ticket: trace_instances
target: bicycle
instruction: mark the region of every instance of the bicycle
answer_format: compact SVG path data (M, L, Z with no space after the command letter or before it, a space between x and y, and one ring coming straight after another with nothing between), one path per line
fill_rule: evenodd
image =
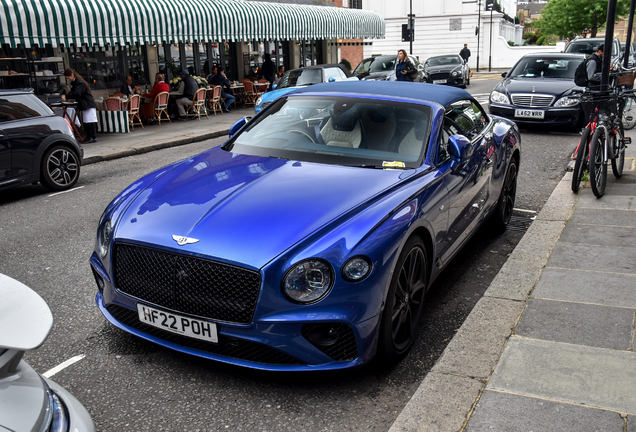
M581 104L591 104L594 110L588 124L584 129L578 146L576 150L576 159L572 181L572 192L578 192L581 179L586 169L589 171L590 183L594 195L598 198L604 196L607 178L607 162L610 158L613 174L617 179L622 176L626 146L631 143L631 139L624 136L624 130L622 122L624 101L625 96L631 92L632 96L634 90L621 91L617 88L607 91L592 91L581 96Z

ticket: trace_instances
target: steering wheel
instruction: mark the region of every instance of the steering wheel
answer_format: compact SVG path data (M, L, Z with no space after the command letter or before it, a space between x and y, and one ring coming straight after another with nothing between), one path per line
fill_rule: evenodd
M305 132L301 130L289 130L288 133L297 133L302 135L309 139L312 143L316 143L315 139Z

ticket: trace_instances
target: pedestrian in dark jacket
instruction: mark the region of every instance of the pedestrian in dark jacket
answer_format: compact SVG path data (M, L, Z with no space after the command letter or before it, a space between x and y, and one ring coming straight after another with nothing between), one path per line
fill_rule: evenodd
M181 77L184 84L184 89L181 97L175 101L179 112L179 120L185 120L186 116L185 105L191 105L194 95L198 89L198 85L194 79L190 74L188 70L183 70L181 73Z
M96 105L90 89L86 81L75 71L71 69L66 69L63 74L71 84L71 91L65 95L61 95L63 100L70 99L76 100L78 104L78 109L82 115L82 119L87 135L86 143L92 143L96 142L97 123Z
M464 62L467 63L469 58L471 55L471 53L469 49L468 48L467 44L464 44L464 48L460 51L459 55L463 58Z
M223 68L219 67L217 68L218 73L212 79L211 84L215 86L222 86L221 97L224 101L224 112L230 112L230 106L235 100L235 96L231 93L231 84L229 80L226 76Z
M413 62L409 59L407 54L405 50L401 49L398 52L398 62L396 66L396 75L397 81L414 81L415 77L418 73Z
M272 61L269 52L264 55L264 61L262 65L262 70L263 78L267 80L270 84L268 90L271 89L273 83L276 77L276 71L274 62Z
M121 93L126 96L129 97L134 94L140 94L140 86L138 85L134 86L132 85L133 81L133 79L131 75L127 75L125 79L125 83L120 87L120 93Z

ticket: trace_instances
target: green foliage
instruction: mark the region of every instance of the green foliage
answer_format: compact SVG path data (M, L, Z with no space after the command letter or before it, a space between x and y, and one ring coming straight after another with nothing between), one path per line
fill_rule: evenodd
M352 69L351 63L347 60L345 59L341 59L340 63L344 65L350 72Z
M536 45L544 45L546 37L545 35L542 35L537 38Z
M543 34L550 35L554 35L565 38L572 38L580 34L585 28L589 28L591 32L591 37L595 37L599 29L603 27L606 23L608 0L549 0L545 7L543 8L540 19L534 21L534 26L540 30ZM626 16L629 12L630 0L617 0L617 6L616 19Z
M523 36L524 41L524 45L536 45L538 39L541 35L541 33L537 31L538 32L526 32Z
M515 46L515 45L514 41L509 41L511 40L507 41L508 45L511 46Z

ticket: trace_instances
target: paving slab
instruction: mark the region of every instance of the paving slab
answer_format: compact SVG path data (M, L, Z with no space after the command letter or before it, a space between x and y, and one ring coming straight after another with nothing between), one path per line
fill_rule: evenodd
M622 308L560 301L536 299L530 299L515 330L515 334L522 337L618 350L631 350L635 309Z
M574 403L636 415L636 352L617 351L515 337L511 337L507 344L491 378L486 388L531 396Z
M569 301L632 308L636 308L636 275L611 274L586 270L580 270L560 269L547 267L542 273L538 283L532 293L533 297L538 298Z
M600 432L624 432L625 421L619 413L549 400L493 391L485 389L466 427L465 432L491 432L495 431L516 432Z
M636 432L636 416L632 415L627 417L627 432Z
M568 223L565 227L558 242L592 245L612 246L623 247L630 247L636 245L636 227L626 227Z
M587 224L600 224L608 226L632 227L636 227L636 210L624 210L602 209L583 208L577 207L568 221L568 223Z
M565 221L571 215L574 205L578 198L579 197L571 192L571 184L572 172L567 172L560 182L559 182L549 198L542 208L541 211L537 216L537 220L561 220Z
M595 197L592 192L591 189L585 188L581 194L576 204L576 208L589 208L604 209L627 210L636 210L636 197L632 195L627 195L623 196L606 194L600 199Z
M484 385L481 381L466 377L430 372L426 377L390 429L389 432L455 432L461 429L469 414Z
M524 307L524 303L515 301L493 298L483 297L475 306L468 317L462 325L459 331L451 341L431 371L456 374L485 380L489 377L514 326Z
M586 270L591 268L600 270L609 273L636 274L636 247L622 247L594 246L573 244L557 243L547 264L548 267L575 269Z

